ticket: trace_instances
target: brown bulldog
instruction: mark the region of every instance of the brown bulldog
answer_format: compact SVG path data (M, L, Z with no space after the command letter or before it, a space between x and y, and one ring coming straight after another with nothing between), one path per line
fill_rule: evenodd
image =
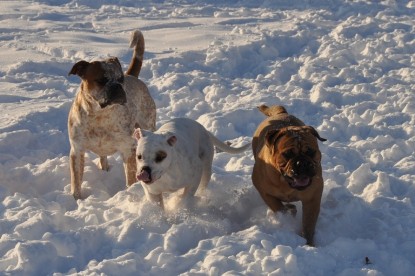
M144 38L140 31L133 32L130 46L135 48L128 70L124 74L119 60L115 57L100 61L89 62L85 61L79 61L74 65L69 74L78 75L82 80L80 87L70 111L68 121L68 131L71 148L70 157L71 192L76 200L81 198L81 186L84 168L84 159L85 151L89 150L100 156L100 166L102 170L109 170L107 156L119 151L123 160L127 186L133 184L136 180L135 141L132 135L135 128L139 127L148 130L155 130L156 111L155 104L145 84L137 78L141 69L144 50Z
M303 213L302 224L302 235L306 240L308 245L314 246L313 240L314 232L320 209L320 205L323 188L323 183L321 163L321 154L319 150L317 139L324 141L313 127L307 126L299 119L287 113L283 106L275 106L269 107L262 105L258 109L268 117L259 125L253 137L252 148L255 161L252 176L252 182L269 208L275 212L280 211L285 212L290 211L295 215L295 206L291 204L282 204L301 200Z

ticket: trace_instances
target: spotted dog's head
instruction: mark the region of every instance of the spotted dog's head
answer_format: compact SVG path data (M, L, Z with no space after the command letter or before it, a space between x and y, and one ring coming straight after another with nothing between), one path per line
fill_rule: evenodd
M120 62L117 58L113 57L103 61L98 61L88 62L83 60L76 63L68 74L78 75L82 80L81 88L82 92L87 94L85 96L97 102L102 109L109 105L116 104L125 104L127 100L125 92L122 85L124 81L124 76Z

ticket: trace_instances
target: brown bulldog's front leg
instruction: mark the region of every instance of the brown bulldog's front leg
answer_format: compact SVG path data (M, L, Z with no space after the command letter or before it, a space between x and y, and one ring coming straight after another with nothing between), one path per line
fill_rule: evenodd
M278 212L282 212L285 213L286 211L286 209L282 202L278 199L274 197L271 195L264 193L260 193L261 196L267 205L274 213Z
M320 210L320 205L321 197L317 197L312 199L311 200L302 202L302 208L303 212L302 219L302 235L306 240L307 245L312 246L314 246L314 234L316 225Z

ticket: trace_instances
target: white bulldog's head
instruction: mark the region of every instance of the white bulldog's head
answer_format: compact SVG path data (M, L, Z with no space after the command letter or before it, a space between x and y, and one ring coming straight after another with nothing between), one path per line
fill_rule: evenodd
M149 186L160 178L168 168L173 161L172 158L172 151L177 139L173 134L168 133L158 134L138 128L134 132L133 136L137 141L136 153L137 173L137 181L141 181Z

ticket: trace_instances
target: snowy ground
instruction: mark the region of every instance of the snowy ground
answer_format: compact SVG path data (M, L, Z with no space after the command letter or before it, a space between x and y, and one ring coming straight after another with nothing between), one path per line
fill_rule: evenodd
M182 1L60 0L0 1L0 267L0 275L267 275L414 275L415 264L415 1L238 0ZM175 195L169 198L169 212L165 214L144 199L140 184L125 190L122 164L118 154L110 158L111 172L102 172L96 166L97 156L87 154L83 191L90 196L85 201L75 201L70 194L68 159L67 115L79 83L78 77L66 75L76 61L117 55L126 67L132 52L127 48L130 32L138 27L143 31L146 41L145 61L140 77L148 85L158 109L158 125L173 117L189 117L197 120L220 138L239 144L248 142L263 116L255 107L261 104L283 104L290 112L316 128L328 141L320 144L325 185L321 212L316 231L316 248L305 246L305 240L298 236L301 214L296 217L267 215L267 209L249 180L254 159L250 151L239 155L215 154L212 179L207 192L193 208L175 208Z

